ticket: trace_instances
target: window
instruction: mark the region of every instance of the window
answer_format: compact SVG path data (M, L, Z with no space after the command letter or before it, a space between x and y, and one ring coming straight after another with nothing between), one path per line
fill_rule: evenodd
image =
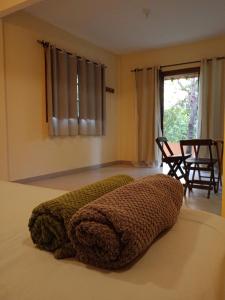
M163 133L167 138L171 145L172 150L176 153L180 152L179 143L180 139L190 139L197 138L198 128L199 89L199 68L192 68L190 69L186 69L173 71L163 72Z

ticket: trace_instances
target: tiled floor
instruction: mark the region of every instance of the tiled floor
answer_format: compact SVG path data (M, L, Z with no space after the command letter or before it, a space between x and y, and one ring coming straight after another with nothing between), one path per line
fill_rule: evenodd
M101 168L94 170L85 171L77 173L71 175L54 177L54 178L35 181L28 183L31 185L46 187L56 189L60 189L68 191L71 191L83 186L105 178L111 176L118 174L126 174L130 175L135 178L139 178L141 177L158 173L166 173L166 169L160 168L142 168L120 165L116 165L118 166L113 166ZM221 189L216 196L212 191L210 199L207 199L207 191L201 190L193 190L193 192L188 195L184 198L184 205L190 208L203 210L220 215L221 209Z

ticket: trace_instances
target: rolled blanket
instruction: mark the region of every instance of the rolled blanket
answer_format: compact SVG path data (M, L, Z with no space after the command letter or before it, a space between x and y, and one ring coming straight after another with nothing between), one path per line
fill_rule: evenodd
M46 250L54 252L56 258L62 258L74 256L74 252L71 244L69 241L67 233L67 225L72 215L83 206L107 193L134 180L130 176L124 175L117 175L86 186L78 190L67 193L55 199L42 203L36 207L33 211L29 221L29 228L33 242L40 248Z
M131 263L147 250L156 237L163 231L173 226L176 221L178 215L182 204L183 192L182 184L177 180L165 175L156 175L154 176L149 176L131 183L109 193L80 209L71 219L68 228L68 234L71 241L76 252L76 258L81 261L88 264L107 269L118 269Z

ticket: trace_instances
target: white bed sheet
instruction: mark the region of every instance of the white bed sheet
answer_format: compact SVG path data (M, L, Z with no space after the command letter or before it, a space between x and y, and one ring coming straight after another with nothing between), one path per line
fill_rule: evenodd
M182 209L177 224L166 234L154 243L143 257L131 268L125 271L115 272L108 272L89 267L72 259L62 260L55 260L52 254L35 248L30 238L27 224L32 209L39 203L55 197L66 191L55 190L5 182L0 182L0 293L0 300L63 300L116 300L218 300L225 300L225 219L205 212Z

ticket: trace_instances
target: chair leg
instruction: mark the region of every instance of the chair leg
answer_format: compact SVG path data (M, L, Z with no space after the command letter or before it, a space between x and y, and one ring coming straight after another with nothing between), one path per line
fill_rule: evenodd
M218 184L216 182L215 178L214 165L212 167L212 179L214 188L214 192L217 193L218 193Z
M180 166L181 162L182 161L178 161L174 166L174 177L178 180L180 180L180 176L177 175L177 171L180 171L182 177L183 174L181 173L183 172Z
M210 198L210 194L211 190L209 187L207 196L208 200Z
M181 163L182 165L182 160L181 160L178 162L177 169L178 170L180 171L182 177L185 178L185 173L182 168Z
M210 193L213 186L214 189L214 193L215 191L215 182L214 171L214 167L212 164L209 169L211 170L210 173L210 181L208 191L207 198L210 198Z
M201 172L202 171L198 170L199 180L201 180ZM198 169L200 165L198 163L197 167L198 165Z
M186 176L186 170L184 171L181 165L183 161L181 158L180 160L179 160L175 162L167 162L167 163L169 167L170 168L168 173L166 174L168 175L175 178L175 179L180 180L182 178L184 178L187 183Z
M184 196L186 196L188 186L187 185L186 183L184 186Z
M190 172L188 167L186 167L185 170L185 183L184 194L185 196L188 188L190 192L189 174Z
M196 170L194 168L192 175L192 182L194 180L195 176L195 172ZM196 169L197 165L197 164L195 164L194 166Z
M221 170L218 170L219 174L218 172L218 189L220 185L222 188L222 177L220 171Z
M176 164L174 163L168 163L168 164L170 168L170 169L168 173L169 176L174 177L177 179L179 179L176 173Z
M211 169L210 176L210 181L208 189L207 197L209 200L210 196L211 189L212 183L212 171Z
M172 168L171 170L171 166L170 169L168 173L166 174L169 176L173 177L174 176L174 172Z
M188 183L188 188L190 193L192 190L192 182L191 184L189 179L190 177L190 173L191 169L190 171L191 164L188 169L187 177Z

